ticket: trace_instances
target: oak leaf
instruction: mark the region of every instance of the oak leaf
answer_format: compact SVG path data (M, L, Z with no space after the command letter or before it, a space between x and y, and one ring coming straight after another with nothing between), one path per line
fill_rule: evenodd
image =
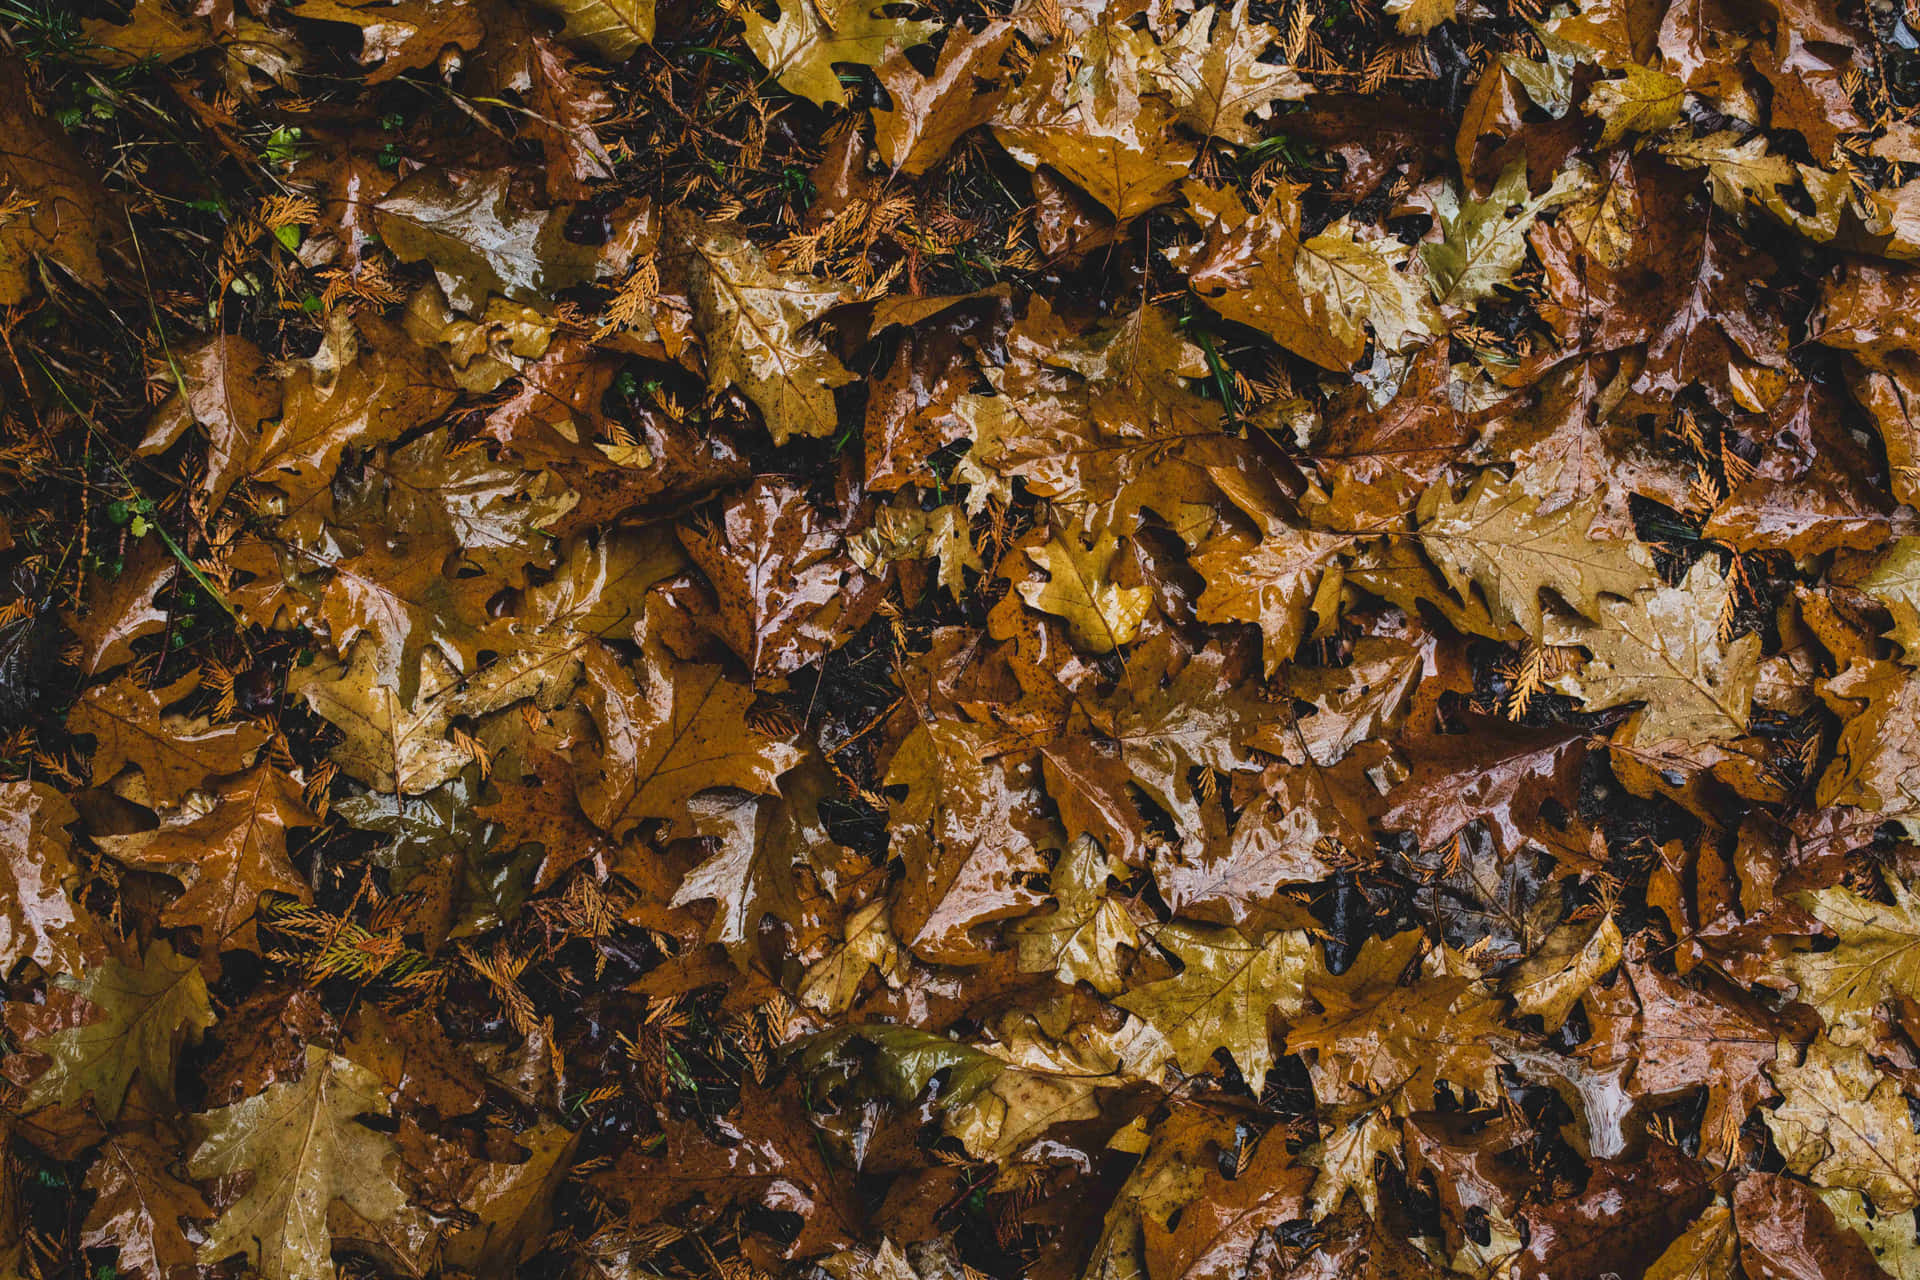
M46 783L35 781L0 782L0 891L0 958L8 967L30 958L47 970L75 974L85 971L89 957L98 954L102 945L97 925L69 896L69 887L81 878L71 859L71 841L65 829L79 817L67 800Z
M1628 62L1620 68L1624 73L1622 78L1595 81L1582 108L1587 114L1601 118L1605 122L1597 146L1608 147L1621 140L1628 132L1655 133L1668 128L1679 119L1686 92L1684 81L1663 72Z
M167 1097L172 1097L176 1065L184 1040L196 1037L215 1021L197 960L178 956L165 941L153 942L138 968L111 958L80 979L62 978L62 984L85 999L97 1017L29 1044L28 1048L52 1061L28 1090L24 1107L75 1103L90 1095L99 1114L111 1121L118 1116L136 1071Z
M1041 850L1059 845L1047 819L1034 765L996 752L995 735L986 727L958 720L935 720L916 727L892 758L884 784L906 787L905 797L889 805L893 820L890 851L903 860L907 873L894 902L893 927L907 947L940 964L977 962L981 957L968 935L974 927L1039 907L1044 897L1026 879L1048 870Z
M174 805L212 776L238 772L268 735L248 723L211 724L204 720L165 714L165 709L186 697L199 683L199 675L191 673L168 687L155 691L128 674L87 691L68 718L73 732L91 734L97 741L92 763L97 782L104 784L130 763L142 772L150 794L162 804Z
M64 614L64 620L80 641L80 663L83 673L90 676L125 663L133 657L133 641L165 629L171 613L154 599L174 577L179 563L155 540L143 540L127 558L120 573L112 577L96 576L89 581L80 612Z
M787 773L776 796L759 796L733 791L715 791L695 796L686 803L691 827L715 843L714 853L688 873L668 905L675 907L702 900L712 900L716 906L706 939L726 946L744 969L755 951L763 916L772 915L792 925L799 923L801 890L795 867L829 864L832 844L818 817L819 799L831 782L823 769L802 767Z
M1184 966L1176 976L1133 987L1118 998L1117 1004L1142 1018L1167 1041L1181 1070L1193 1075L1204 1070L1217 1049L1227 1049L1251 1089L1258 1094L1274 1061L1268 1014L1298 991L1309 969L1312 944L1303 931L1278 931L1262 939L1251 939L1233 928L1212 928L1176 923L1157 929L1151 940L1180 960Z
M1884 904L1839 886L1797 894L1800 904L1839 939L1832 951L1796 952L1780 961L1781 971L1798 986L1798 999L1818 1009L1834 1042L1853 1047L1868 1038L1877 1007L1895 994L1920 999L1920 899L1895 875L1884 880L1893 902Z
M764 476L725 501L717 522L682 529L680 537L690 558L714 587L718 606L711 627L758 680L781 678L822 657L867 622L885 587L886 577L861 572L849 556L844 524L815 506L802 487L781 478Z
M1894 626L1891 636L1901 647L1904 656L1910 663L1920 659L1920 537L1907 536L1897 539L1888 546L1871 570L1859 583L1860 588L1882 601L1892 614Z
M1426 492L1419 505L1419 531L1423 546L1455 590L1465 597L1473 584L1480 587L1492 616L1504 628L1515 628L1537 640L1544 635L1540 591L1549 589L1566 604L1588 618L1598 618L1603 594L1627 599L1658 583L1637 544L1591 536L1589 529L1602 505L1598 496L1542 514L1540 499L1515 481L1484 470L1462 498L1455 500L1444 483Z
M1395 16L1397 30L1403 35L1415 36L1424 35L1441 24L1453 20L1456 8L1455 0L1387 0L1385 11Z
M1624 941L1611 913L1594 926L1571 922L1554 931L1536 953L1526 959L1507 980L1506 988L1520 1013L1540 1016L1548 1032L1557 1030L1589 989L1621 961Z
M392 674L383 665L372 640L355 645L347 662L318 663L295 671L288 684L288 694L302 698L314 712L341 730L345 737L329 754L346 773L377 790L412 795L424 794L457 774L471 760L471 752L446 738L457 710L457 678L434 649L422 655L418 696L408 701L394 690Z
M949 29L931 75L923 78L901 48L895 48L874 72L893 100L893 109L873 109L874 141L883 161L896 171L918 177L940 162L964 133L989 121L1005 92L1004 88L979 89L978 84L1001 78L1001 61L1016 32L1010 24L995 21L976 34L957 26Z
M1054 863L1049 883L1055 909L1022 922L1012 930L1022 971L1050 973L1067 985L1082 980L1104 995L1114 995L1123 988L1121 948L1137 951L1142 943L1139 929L1124 903L1109 895L1108 878L1125 873L1093 838L1083 835L1073 841Z
M1217 4L1196 11L1173 39L1160 45L1158 62L1148 64L1147 72L1176 107L1176 119L1199 134L1246 146L1258 141L1259 135L1249 118L1265 119L1275 101L1296 101L1307 96L1311 88L1292 67L1261 61L1263 51L1280 42L1280 31L1266 23L1249 20L1247 0L1240 0L1229 10Z
M1594 183L1591 173L1582 166L1571 166L1558 174L1548 189L1537 197L1529 194L1524 163L1509 167L1486 199L1463 198L1446 189L1436 203L1443 239L1422 245L1422 256L1428 268L1435 300L1444 308L1468 307L1492 294L1496 286L1507 284L1526 256L1528 231L1541 214L1573 200Z
M1776 1108L1763 1114L1788 1168L1825 1187L1849 1188L1866 1194L1880 1213L1899 1213L1920 1205L1920 1140L1909 1122L1908 1100L1895 1080L1880 1075L1862 1049L1838 1046L1824 1036L1807 1045L1804 1060L1796 1065L1793 1045L1783 1040L1768 1072L1783 1098Z
M343 24L358 28L361 34L360 65L369 69L364 82L377 85L409 71L431 66L449 47L468 53L479 47L488 33L479 8L462 0L432 0L426 3L390 5L369 0L303 0L291 10L295 17Z
M1400 270L1407 257L1396 240L1360 239L1344 219L1303 241L1299 189L1282 186L1275 189L1264 209L1254 213L1212 196L1199 208L1209 232L1205 254L1188 269L1189 288L1219 314L1264 332L1283 346L1331 371L1344 372L1364 353L1368 323L1384 348L1392 351L1433 332L1439 320L1420 283Z
M1240 533L1226 533L1199 547L1191 562L1207 583L1197 605L1197 615L1203 623L1242 622L1260 626L1267 673L1271 675L1291 659L1308 630L1310 611L1329 623L1337 610L1341 556L1354 542L1347 536L1273 521L1256 541Z
M1166 104L1150 94L1142 96L1140 60L1129 30L1103 25L1041 49L1020 88L1006 98L993 122L994 135L1013 158L1032 171L1044 165L1064 176L1120 221L1132 218L1169 200L1192 160L1193 150L1167 137L1173 116Z
M1716 1203L1705 1210L1697 1221L1670 1244L1646 1271L1644 1280L1731 1280L1735 1273L1737 1237L1730 1208L1722 1203Z
M1747 634L1727 642L1722 639L1722 619L1730 606L1733 583L1704 561L1694 564L1680 586L1642 591L1629 601L1602 601L1599 623L1561 623L1547 629L1549 643L1585 645L1594 656L1583 673L1560 678L1554 686L1580 696L1590 711L1636 702L1645 704L1626 733L1628 742L1650 745L1673 739L1696 743L1738 737L1746 732L1762 643L1757 635Z
M30 91L26 68L11 56L0 64L0 119L10 140L0 155L0 185L27 203L0 221L0 305L17 306L28 300L34 289L34 269L41 262L52 263L89 287L104 287L108 272L101 252L119 240L112 201L92 169L61 128L38 107Z
M598 732L598 744L575 748L574 771L580 806L598 827L622 837L647 819L679 819L689 798L708 788L731 787L754 794L773 794L777 778L801 758L797 747L752 728L747 714L754 697L748 689L727 679L719 667L674 662L652 641L643 650L638 671L619 664L604 646L590 646L583 657L587 686L579 696Z
M534 0L563 19L562 38L585 45L617 62L630 58L642 45L653 42L656 22L656 0Z
M820 106L846 104L846 94L833 67L835 63L875 66L886 56L890 45L906 47L926 42L939 28L934 23L883 16L874 0L831 0L817 5L806 0L780 0L778 20L769 20L751 6L742 15L748 47L783 88Z
M198 1190L172 1173L173 1153L150 1135L137 1132L111 1135L87 1171L85 1186L97 1196L81 1228L81 1247L115 1249L117 1273L147 1280L167 1280L180 1267L192 1267L197 1251L180 1224L183 1218L210 1220L217 1216Z
M1294 1018L1286 1041L1288 1053L1314 1052L1315 1093L1326 1103L1390 1100L1403 1095L1416 1109L1430 1106L1438 1079L1490 1095L1499 1063L1489 1041L1498 1025L1495 1002L1462 976L1423 976L1408 984L1401 979L1420 949L1422 938L1416 929L1386 940L1369 939L1351 968L1336 976L1321 968L1306 975L1305 991L1321 1008Z
M1048 541L1025 549L1029 558L1049 575L1045 582L1025 581L1019 583L1020 594L1031 607L1063 618L1076 645L1093 654L1108 654L1135 639L1152 603L1152 590L1142 586L1119 586L1114 580L1114 563L1122 548L1111 535L1087 545L1070 530L1055 529Z
M429 167L401 181L373 206L374 220L386 245L403 262L429 261L448 300L461 312L476 314L491 293L525 303L542 303L561 290L592 280L600 268L599 248L572 243L565 236L565 211L525 208L515 199L512 171L498 168L481 175L463 175Z
M1820 777L1815 801L1822 806L1850 805L1880 816L1884 821L1896 823L1912 838L1920 836L1920 758L1916 758L1908 728L1920 703L1920 683L1908 669L1883 662L1857 662L1824 684L1823 693L1837 711L1861 706L1844 724L1832 760Z
M853 376L817 336L805 330L831 307L851 299L851 292L842 286L773 267L758 247L735 233L715 227L684 232L695 325L706 340L708 385L715 393L734 385L757 407L775 444L784 444L793 436L830 436L840 427L833 389L853 380ZM812 12L809 4L796 0L794 11Z
M197 1180L251 1172L252 1185L218 1217L199 1251L200 1262L208 1265L242 1252L266 1280L334 1280L328 1213L336 1201L370 1222L381 1222L402 1213L407 1201L386 1167L396 1148L392 1138L357 1121L358 1115L389 1115L388 1101L375 1075L347 1059L310 1044L300 1080L273 1084L261 1094L197 1118L199 1140L190 1157L189 1171Z
M1294 1159L1277 1132L1262 1139L1229 1181L1217 1168L1204 1170L1193 1202L1185 1207L1170 1230L1152 1215L1144 1219L1145 1251L1150 1274L1160 1280L1219 1280L1244 1273L1251 1259L1258 1256L1267 1237L1284 1223L1304 1217L1315 1169Z
M150 454L169 449L191 425L200 424L208 439L206 474L200 488L200 499L209 511L219 506L244 469L264 423L281 415L284 383L273 377L261 349L243 336L222 334L177 354L176 363L185 384L154 413L138 451Z

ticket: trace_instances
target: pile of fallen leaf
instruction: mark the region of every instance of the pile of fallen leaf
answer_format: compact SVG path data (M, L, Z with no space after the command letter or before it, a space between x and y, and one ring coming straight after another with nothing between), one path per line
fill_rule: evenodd
M808 1280L1394 1280L1920 1279L1920 11L1885 0L1032 0L419 0L0 0L0 1278L804 1277Z

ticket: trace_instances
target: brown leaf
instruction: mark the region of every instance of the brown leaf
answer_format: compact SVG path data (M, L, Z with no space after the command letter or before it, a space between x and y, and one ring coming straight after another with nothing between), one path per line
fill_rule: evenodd
M796 747L752 729L746 714L753 701L751 691L726 679L720 668L674 662L653 644L644 648L638 671L618 663L604 647L593 644L584 653L587 688L579 697L597 729L598 743L574 748L574 774L581 806L598 827L622 837L646 819L678 819L688 798L711 787L731 787L757 794L773 793L778 776L799 761Z
M177 1267L193 1265L197 1253L182 1226L183 1217L210 1221L216 1213L192 1185L177 1178L170 1169L174 1153L147 1134L135 1132L111 1136L88 1169L85 1185L98 1196L81 1228L82 1248L115 1248L118 1273L150 1280L166 1280Z
M90 734L97 740L92 765L97 780L103 784L130 764L140 769L151 795L162 804L174 805L211 777L238 772L268 736L250 723L218 724L165 713L165 709L186 697L199 683L198 674L190 674L165 689L153 690L127 674L109 684L92 687L75 707L68 722L75 732Z

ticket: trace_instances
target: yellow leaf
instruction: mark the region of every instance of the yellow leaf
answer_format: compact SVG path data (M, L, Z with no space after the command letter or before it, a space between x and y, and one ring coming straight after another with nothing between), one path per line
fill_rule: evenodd
M1152 593L1148 587L1120 587L1111 580L1120 543L1110 534L1086 546L1071 532L1057 530L1047 543L1026 549L1030 559L1049 575L1045 583L1026 581L1019 584L1020 594L1031 607L1063 618L1076 645L1094 654L1105 654L1135 639L1151 605Z
M904 48L926 42L939 28L935 23L883 17L875 0L780 0L778 21L771 21L749 6L744 13L745 37L754 54L783 88L820 106L847 104L847 96L832 65L838 62L873 67L886 57L890 43Z

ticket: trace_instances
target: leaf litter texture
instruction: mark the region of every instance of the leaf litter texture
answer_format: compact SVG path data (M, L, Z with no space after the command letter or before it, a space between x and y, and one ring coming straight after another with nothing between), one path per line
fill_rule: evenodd
M1010 1278L1919 1276L1920 591L1914 586L1920 135L1909 19L1886 4L1476 6L1412 3L655 5L652 0L137 0L136 4L8 7L0 182L0 948L5 958L0 1274L29 1276Z

